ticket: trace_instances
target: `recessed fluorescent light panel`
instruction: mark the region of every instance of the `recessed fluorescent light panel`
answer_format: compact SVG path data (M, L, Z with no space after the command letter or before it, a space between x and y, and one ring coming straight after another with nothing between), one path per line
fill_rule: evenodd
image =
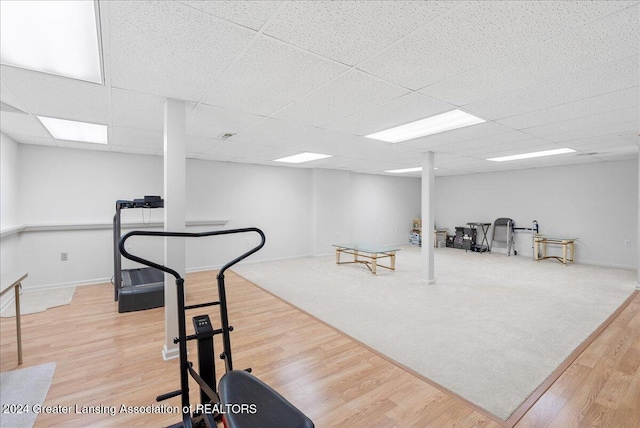
M0 61L4 64L102 84L102 78L96 13L94 9L95 1L0 1Z
M397 174L414 172L422 171L422 169L421 167L417 167L415 168L408 168L404 169L388 170L384 172L389 173L399 173Z
M472 115L457 109L448 112L413 122L376 133L365 136L367 138L380 140L392 143L396 143L421 137L464 127L486 122L485 120Z
M38 116L38 118L49 132L55 139L62 140L75 141L102 144L108 144L108 135L107 126L103 125L90 123L73 121L55 118Z
M547 156L557 155L571 153L575 152L575 150L567 148L561 148L563 149L558 149L543 151L515 155L493 158L488 159L486 160L499 162L526 159Z
M306 152L300 154L282 158L274 160L275 162L296 163L300 163L312 161L327 158L332 157L332 155L321 154Z
M388 170L384 172L388 173L404 173L417 172L422 171L422 167L417 167L413 168L400 169L392 170ZM432 169L436 170L439 168L435 167Z

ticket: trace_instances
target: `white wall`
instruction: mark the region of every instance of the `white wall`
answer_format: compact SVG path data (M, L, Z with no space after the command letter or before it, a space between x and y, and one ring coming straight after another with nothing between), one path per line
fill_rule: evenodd
M308 255L310 183L309 171L301 169L197 160L187 160L187 220L229 220L224 229L257 227L263 230L268 240L264 248L250 259L259 260ZM248 250L259 242L257 234L247 234L187 241L187 267L192 269L209 267L221 264Z
M186 221L209 220L228 220L227 225L190 227L189 231L254 227L262 228L267 237L267 245L250 260L261 260L329 253L336 241L352 239L385 244L406 243L412 219L419 214L420 180L347 173L343 171L323 170L230 163L198 160L187 160ZM162 195L162 157L24 145L19 158L20 176L20 223L30 225L53 224L111 223L117 200L139 198L145 195ZM29 270L30 286L34 287L101 282L113 276L112 234L110 229L94 230L31 232L21 234L20 244L23 269ZM258 235L249 234L187 240L187 269L194 270L218 266L246 251L258 242ZM131 252L162 262L163 258L162 244L152 238L136 238L127 242ZM163 221L162 210L137 210L123 210L123 222ZM59 255L68 252L68 261L62 262ZM124 269L134 265L123 260Z
M0 228L4 230L10 227L18 225L18 185L19 167L18 163L19 155L19 145L12 138L0 133Z
M635 268L637 263L638 160L633 159L628 161L603 162L566 166L436 178L436 223L438 227L447 227L452 234L457 226L464 226L468 222L492 222L501 217L513 218L517 227L530 227L532 221L537 220L540 225L540 232L546 234L578 237L576 248L576 262L630 268ZM519 232L516 236L516 245L519 255L532 257L530 234ZM631 240L631 247L624 247L624 240Z
M0 230L5 231L11 228L19 225L18 215L19 209L18 185L19 181L19 144L7 136L0 133ZM19 247L20 241L18 233L10 235L6 234L4 237L0 238L0 273L11 272L19 270ZM12 292L4 296L0 305L1 306L12 296Z
M20 224L30 225L98 223L110 223L115 213L115 200L137 198L147 195L160 195L163 187L162 176L162 158L97 151L68 149L30 145L21 145L20 168ZM89 281L100 281L113 276L112 235L110 230L81 230L54 232L24 232L21 237L21 269L29 271L29 286L56 285ZM162 221L162 213L158 210L132 210L123 214L123 221L141 221L144 213L145 220ZM62 252L68 253L68 261L62 262L60 256ZM126 268L131 264L123 263Z
M24 224L69 223L76 222L111 222L114 213L116 200L138 198L144 195L161 195L163 190L163 166L161 157L86 150L80 150L30 145L22 145L20 191L23 196L20 202L20 221ZM141 220L141 211L132 214L136 220ZM158 220L162 220L162 216L158 216Z
M187 220L229 220L224 228L260 227L267 234L267 246L250 260L260 260L330 253L332 242L352 240L383 244L406 244L412 219L420 216L420 179L348 173L341 171L278 167L196 160L187 160ZM503 216L513 218L518 226L528 227L533 219L539 220L542 233L578 235L577 262L635 268L637 258L637 219L638 193L637 160L436 178L436 226L451 229L470 221L492 221ZM11 198L19 209L8 214L11 224L111 223L116 200L137 198L147 195L162 195L162 158L158 157L16 144L7 138L3 140L2 209ZM7 258L4 248L19 249L20 268L29 272L29 286L47 286L104 281L113 275L111 229L55 232L29 232L3 239L3 263ZM194 270L218 266L248 249L257 242L257 235L235 236L187 241L187 269ZM130 242L133 252L162 261L162 245L150 239ZM124 210L123 222L163 221L162 209L154 210ZM517 248L520 255L531 256L529 235L517 234ZM189 231L212 230L212 226L190 227ZM15 169L6 169L3 164L12 158ZM60 261L60 252L69 253L69 261ZM631 240L632 247L623 247L624 240ZM133 266L125 259L124 268Z
M351 233L353 241L377 244L407 244L413 218L420 218L421 206L421 180L416 178L394 177L375 175L353 174L351 180Z
M314 175L314 200L311 205L316 209L312 214L316 223L317 238L312 249L315 254L328 254L334 251L332 244L352 241L386 245L407 244L412 224L412 220L420 215L420 179L412 178L349 173L345 171L325 170L315 170Z
M336 249L331 245L351 241L352 220L350 215L351 211L351 178L353 174L346 171L342 171L322 169L314 169L312 173L311 230L311 253L315 255L329 254Z

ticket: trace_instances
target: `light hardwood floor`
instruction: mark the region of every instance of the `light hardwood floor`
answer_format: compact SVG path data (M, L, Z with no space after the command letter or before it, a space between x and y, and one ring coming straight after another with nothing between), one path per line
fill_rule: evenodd
M636 428L640 426L640 293L635 298L551 386L520 420L500 421L396 365L355 341L231 273L226 276L231 323L234 327L232 343L235 368L252 367L254 374L276 389L312 419L318 427L496 427L507 426L530 427L560 427L587 426ZM120 315L113 300L111 284L78 287L71 305L23 316L24 367L56 361L57 369L45 405L60 406L146 406L155 404L155 396L179 388L177 361L162 362L161 350L164 339L163 308ZM177 422L181 417L176 414L145 415L116 412L115 416L104 414L40 414L35 427L138 426L163 426ZM15 318L1 318L0 370L4 371L18 369L15 336ZM187 281L189 303L216 300L214 273L209 272L189 274ZM215 324L218 315L215 309L193 311L193 316L207 311ZM197 403L198 393L192 382L191 401ZM179 406L179 398L172 398L165 405ZM194 346L190 359L196 360Z

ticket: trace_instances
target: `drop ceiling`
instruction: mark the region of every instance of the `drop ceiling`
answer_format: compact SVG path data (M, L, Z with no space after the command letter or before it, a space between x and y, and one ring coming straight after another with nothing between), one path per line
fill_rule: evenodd
M187 154L188 158L282 166L272 160L304 152L328 153L334 157L289 167L338 169L371 174L419 166L422 151L436 152L436 175L453 175L638 158L639 137L640 1L214 1L98 1L105 83L101 85L2 65L0 75L1 131L20 143L162 156L164 101L168 97L187 101ZM457 108L485 119L486 123L394 144L364 138L368 134ZM109 144L105 146L54 140L37 120L36 115L105 124L109 126ZM565 147L577 150L574 154L512 162L489 162L487 158Z

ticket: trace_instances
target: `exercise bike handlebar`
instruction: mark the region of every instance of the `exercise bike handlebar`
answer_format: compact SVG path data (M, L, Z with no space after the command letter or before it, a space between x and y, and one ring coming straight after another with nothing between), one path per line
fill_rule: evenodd
M119 249L122 255L126 258L144 265L158 269L175 277L176 281L182 279L179 273L168 267L132 254L127 251L125 247L125 242L130 238L134 236L171 237L178 237L195 238L242 233L254 232L259 234L261 241L257 246L237 257L224 265L219 271L218 276L223 276L225 271L232 266L243 260L258 251L265 245L266 239L264 233L258 228L251 227L251 228L232 229L197 233L177 232L138 231L133 231L126 234L122 237L119 243Z

